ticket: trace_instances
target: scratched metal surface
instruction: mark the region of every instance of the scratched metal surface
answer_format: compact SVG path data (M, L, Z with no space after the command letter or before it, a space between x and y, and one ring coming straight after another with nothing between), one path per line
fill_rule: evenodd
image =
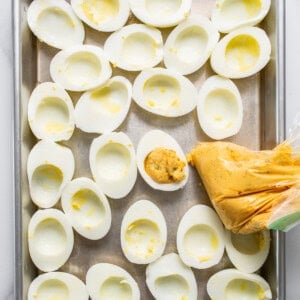
M70 258L60 270L72 273L85 281L85 274L89 267L96 263L103 262L114 263L128 270L137 281L141 291L142 299L153 299L145 284L145 266L135 265L128 262L123 255L120 246L120 225L124 214L131 204L141 199L148 199L154 202L162 211L166 219L168 227L168 238L165 253L176 252L176 234L179 221L186 211L195 204L201 203L210 205L209 199L195 171L191 168L189 181L184 189L176 192L162 192L153 190L139 176L133 189L127 197L119 200L110 200L112 211L112 226L107 236L99 241L91 241L84 238L75 233L74 249ZM31 280L38 274L28 255L26 230L29 219L35 209L29 198L25 166L28 153L36 141L29 129L27 124L26 113L28 98L34 86L38 83L50 80L49 65L51 59L58 51L39 42L31 35L26 25L25 12L30 1L23 0L20 7L21 25L20 39L22 52L20 58L22 66L20 99L21 169L21 212L23 217L21 223L22 255L18 258L22 272L19 286L21 298L26 299L27 290ZM272 1L272 9L269 15L262 25L268 32L273 44L272 60L267 68L259 74L249 78L235 81L241 93L244 106L244 118L242 128L237 135L227 140L255 149L273 146L277 140L276 124L277 102L276 91L276 25L276 1ZM128 117L117 131L123 131L128 134L136 148L139 139L150 129L159 128L172 135L178 142L186 154L199 141L208 141L209 139L202 131L198 123L195 111L183 117L170 119L156 116L144 111L132 102ZM91 178L88 160L89 149L91 142L97 135L84 133L76 129L70 141L62 143L72 149L76 162L76 169L74 178L84 176ZM198 299L205 300L209 298L206 292L206 283L208 278L217 271L231 266L225 253L223 258L217 266L206 270L193 270L198 284ZM278 285L276 281L277 254L272 246L271 258L263 269L263 273L270 282L276 299L276 289ZM213 74L208 62L203 68L188 77L199 89L206 78ZM108 34L98 32L85 26L86 32L86 43L102 46ZM192 13L200 13L209 17L214 0L194 0L192 9ZM127 72L114 68L113 75L122 75L128 78L133 82L138 73ZM80 93L70 93L75 105ZM132 15L128 23L139 22ZM162 30L165 39L170 30ZM277 242L275 234L272 243Z

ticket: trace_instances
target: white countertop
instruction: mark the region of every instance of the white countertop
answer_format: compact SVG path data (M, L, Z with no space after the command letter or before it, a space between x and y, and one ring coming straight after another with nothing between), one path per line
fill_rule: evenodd
M12 160L13 148L12 144L13 138L13 105L12 54L11 6L11 1L2 1L0 13L0 111L0 151L0 185L1 189L0 198L1 203L0 216L0 239L1 243L0 252L0 300L8 300L13 299L13 224L13 183ZM300 59L299 55L300 51L300 31L299 29L300 1L294 0L287 0L287 25L286 29L287 39L287 100L286 116L287 118L287 129L291 126L293 119L297 112L300 112ZM300 287L299 283L300 267L300 225L290 231L286 236L287 293L286 300L296 300L300 299Z

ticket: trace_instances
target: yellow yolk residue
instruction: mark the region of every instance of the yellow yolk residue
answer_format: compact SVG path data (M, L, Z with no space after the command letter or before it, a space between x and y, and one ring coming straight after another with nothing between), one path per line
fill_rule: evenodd
M112 19L118 14L119 10L119 5L118 0L83 0L81 4L81 7L84 13L89 20L97 25L101 23L109 20Z
M263 290L264 289L260 287L259 290L258 295L259 299L258 297L259 300L264 300L265 298L265 291Z
M226 61L229 66L234 69L240 71L246 71L253 68L256 64L259 58L260 54L260 47L256 39L249 35L238 35L231 40L228 44L225 51Z
M219 115L216 115L214 118L215 121L222 121L223 119L223 117Z
M93 101L97 101L97 102L102 109L106 112L110 114L115 114L119 113L121 109L121 105L118 103L114 103L111 96L112 92L110 87L104 87L104 88L97 90L91 93L90 97Z
M262 6L261 0L243 0L244 5L247 13L249 17L253 17L259 14L260 10L261 10Z
M271 151L252 151L246 148L232 143L222 142L204 142L199 144L188 154L188 159L191 164L196 167L212 203L217 211L226 228L236 233L247 234L268 229L283 229L300 219L300 155L298 151L294 153L292 148L288 142L284 142ZM264 247L264 241L260 241L260 247Z
M80 210L83 205L87 202L86 191L79 191L74 195L73 195L71 204L72 208L76 210Z
M180 105L180 101L178 99L174 99L171 104L171 106L176 107L178 107Z
M219 241L216 235L214 233L211 237L211 241L210 242L213 249L217 249L219 246Z
M51 134L59 133L63 131L66 127L67 126L63 123L48 122L45 127L45 129L46 133Z
M211 256L207 255L205 256L201 256L198 258L199 262L206 262L210 260L211 258Z
M135 255L146 258L151 257L154 253L156 249L159 242L159 230L156 224L151 221L142 219L136 221L129 225L126 231L125 235L125 239L130 246L129 246L135 253Z
M152 100L148 100L147 103L148 106L151 107L155 107L155 102Z

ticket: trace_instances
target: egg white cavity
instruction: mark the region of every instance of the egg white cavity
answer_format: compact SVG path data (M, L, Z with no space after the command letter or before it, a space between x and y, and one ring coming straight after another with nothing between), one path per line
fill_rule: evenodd
M217 75L209 77L204 83L199 93L199 100L197 106L197 112L199 124L205 133L210 137L217 140L223 139L229 137L238 133L242 125L243 115L243 105L239 91L235 84L230 80Z
M68 259L73 249L74 240L72 228L64 214L60 211L56 209L47 209L43 210L38 210L31 218L28 228L28 238L29 252L32 260L39 269L45 272L54 271L61 267Z
M125 256L130 262L138 264L147 264L155 260L162 255L166 244L167 236L167 229L164 217L159 208L153 203L147 200L139 200L130 207L123 218L121 226L121 247Z
M28 294L28 300L51 299L61 299L84 300L88 300L88 294L84 283L74 275L62 272L51 272L49 273L41 274L33 280L29 287Z
M42 41L56 48L63 49L75 45L82 44L85 36L84 28L81 22L74 13L70 5L66 1L54 0L42 1L44 0L33 0L30 5L27 12L27 16L28 24L33 33Z
M225 241L223 225L214 210L207 206L203 205L195 205L186 212L179 224L177 235L177 246L178 252L182 260L187 265L199 269L203 269L211 267L219 263L224 253L224 245Z
M100 47L89 45L83 45L79 46L75 46L59 52L55 55L50 64L50 74L54 82L58 83L67 90L74 91L86 91L97 87L105 83L111 76L112 71L106 56Z
M129 4L127 0L71 0L71 4L74 11L81 20L91 27L99 31L107 32L111 32L120 29L126 22L129 16L130 9L129 8Z
M86 132L105 133L111 132L120 126L126 117L130 108L132 92L132 85L125 77L117 76L112 78L103 86L97 89L84 93L76 104L75 111L75 122L77 127Z
M184 299L191 300L197 300L197 286L196 282L195 277L191 269L182 262L177 254L173 253L170 253L159 258L155 261L149 264L146 270L146 282L148 287L155 299L160 300L180 300Z
M59 85L50 82L46 82L37 86L31 94L28 105L28 119L31 130L38 139L47 139L55 141L67 140L72 136L75 125L74 122L74 109L71 98L69 96Z
M140 293L139 288L136 282L133 278L127 271L116 265L105 263L100 263L91 267L88 271L86 277L86 283L88 292L92 300L99 300L99 293L102 300L117 300L121 299L128 300L140 300Z
M90 148L90 158L89 156L90 166L93 177L104 193L108 196L114 199L118 199L126 196L130 192L134 185L137 177L136 157L133 145L128 136L122 132L118 133L113 132L106 134L94 139Z
M148 185L157 190L168 191L174 191L184 187L187 182L189 173L186 158L180 146L175 139L166 133L160 130L151 130L144 135L139 142L137 149L137 163L138 169L142 177ZM145 160L149 153L157 148L162 148L170 150L174 150L181 161L185 162L184 170L185 178L178 182L162 184L155 181L149 176L145 170L144 164Z
M219 34L217 30L206 17L199 15L193 15L174 29L168 37L164 47L164 61L167 68L178 72L183 75L191 74L203 66L208 59L219 39Z
M144 69L153 67L162 61L163 57L163 41L162 36L159 30L143 24L132 24L122 28L122 29L110 35L106 41L104 46L104 50L107 54L112 64L122 69L129 71L140 71Z
M271 50L271 43L265 31L256 27L244 27L233 31L224 37L216 46L211 56L211 66L216 73L222 76L235 79L248 77L255 74L263 69L270 60Z
M35 145L29 154L27 164L27 178L28 176L30 194L32 201L38 206L42 208L47 208L51 207L57 203L65 186L73 177L75 165L74 157L70 149L59 145L51 141L43 140Z
M190 113L195 108L197 100L197 90L191 81L174 71L168 69L158 68L143 70L137 77L134 82L133 89L133 98L138 105L147 111L161 116L170 117L178 117Z
M269 253L270 245L270 235L269 231L265 231L251 234L247 235L243 235L231 233L230 231L226 231L225 241L226 251L231 261L236 268L241 271L245 273L251 273L255 272L263 265L266 260Z
M107 199L96 183L89 179L81 177L83 178L78 178L70 182L66 187L63 192L61 200L63 209L69 221L78 233L88 239L95 240L102 238L108 233L111 225L111 210Z
M143 22L150 25L157 27L171 27L178 24L186 18L189 14L192 4L192 0L166 0L162 1L158 0L129 0L131 10L136 17Z
M267 300L272 299L272 293L269 284L260 276L256 274L246 274L239 271L235 269L227 269L218 272L210 277L207 284L207 290L208 294L212 299L217 300L228 300L249 299L253 299L258 300L263 299Z
M271 4L271 0L226 0L224 1L217 1L212 12L212 16L211 18L213 23L220 32L227 33L240 27L257 25L258 23L262 21L269 11Z

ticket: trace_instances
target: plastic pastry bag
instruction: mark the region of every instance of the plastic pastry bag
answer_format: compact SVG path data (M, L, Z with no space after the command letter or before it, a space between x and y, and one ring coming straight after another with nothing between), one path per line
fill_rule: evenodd
M252 151L244 147L229 142L207 142L199 143L188 155L188 160L197 169L213 205L227 229L236 233L247 234L267 229L276 229L286 231L300 222L300 130L298 125L290 138L270 151Z

